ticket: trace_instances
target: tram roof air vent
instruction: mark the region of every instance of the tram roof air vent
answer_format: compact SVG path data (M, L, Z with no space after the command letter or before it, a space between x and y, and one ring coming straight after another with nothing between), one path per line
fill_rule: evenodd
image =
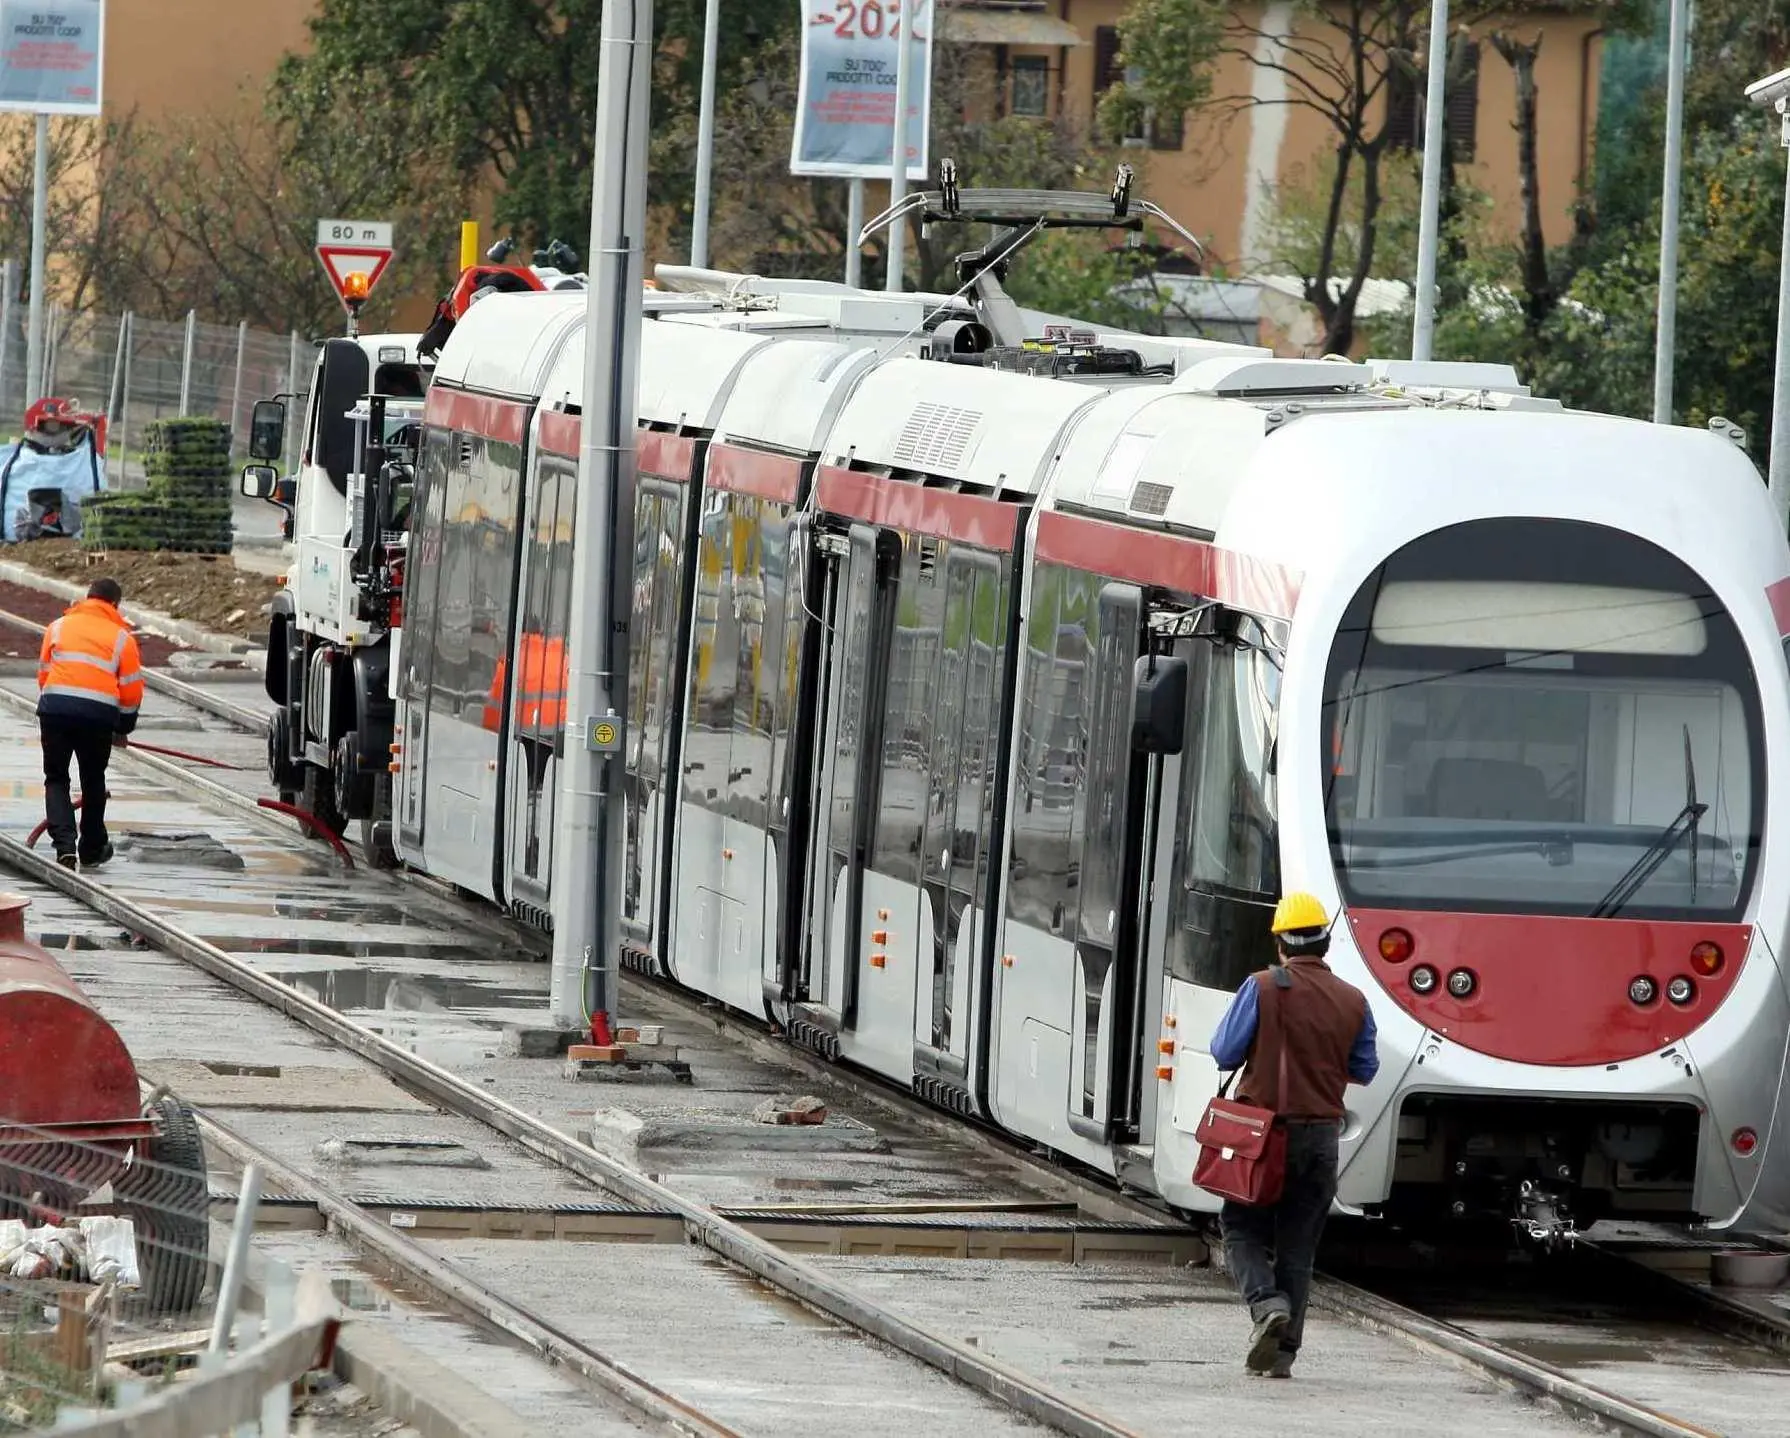
M1172 487L1148 481L1139 481L1132 492L1129 507L1133 512L1154 517L1165 515L1173 494Z
M894 457L898 462L918 468L935 470L956 468L961 462L984 417L981 412L929 402L921 402L915 406L896 442Z

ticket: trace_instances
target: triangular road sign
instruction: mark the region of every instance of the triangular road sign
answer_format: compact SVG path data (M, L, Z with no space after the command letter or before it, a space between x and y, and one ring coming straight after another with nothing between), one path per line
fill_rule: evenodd
M348 275L358 271L367 275L369 294L389 264L394 252L392 247L342 243L316 245L316 252L325 271L339 298L345 303L345 288Z

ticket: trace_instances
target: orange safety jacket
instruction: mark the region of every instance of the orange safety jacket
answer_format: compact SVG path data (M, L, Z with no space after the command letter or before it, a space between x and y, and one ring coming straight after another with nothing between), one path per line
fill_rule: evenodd
M46 628L40 652L38 716L99 725L127 735L135 728L144 692L139 646L118 609L100 599L86 598L76 603Z
M520 685L517 697L516 724L519 735L556 731L563 725L567 666L563 639L525 631L520 640ZM507 657L499 660L483 709L482 726L490 732L497 731L506 690Z

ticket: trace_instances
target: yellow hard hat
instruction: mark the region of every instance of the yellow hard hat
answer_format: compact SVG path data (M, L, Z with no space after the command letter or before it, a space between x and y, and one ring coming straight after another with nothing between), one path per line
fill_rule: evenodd
M1277 905L1272 924L1272 932L1277 935L1291 931L1320 930L1328 926L1329 920L1322 903L1313 895L1303 892L1285 894Z

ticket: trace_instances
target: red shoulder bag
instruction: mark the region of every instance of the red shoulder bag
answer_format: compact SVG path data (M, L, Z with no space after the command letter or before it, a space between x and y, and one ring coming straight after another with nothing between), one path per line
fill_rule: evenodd
M1225 1080L1200 1121L1195 1135L1201 1150L1192 1176L1196 1185L1214 1194L1246 1205L1259 1206L1276 1203L1284 1190L1286 1131L1275 1124L1276 1110L1229 1100L1226 1096L1239 1071L1235 1069ZM1284 1101L1287 1073L1285 1034L1280 1032L1280 1054L1275 1102ZM1276 968L1269 991L1292 986L1284 968ZM1280 1028L1280 999L1273 1002L1275 1024ZM1261 1021L1264 1028L1269 1016L1263 1013Z

